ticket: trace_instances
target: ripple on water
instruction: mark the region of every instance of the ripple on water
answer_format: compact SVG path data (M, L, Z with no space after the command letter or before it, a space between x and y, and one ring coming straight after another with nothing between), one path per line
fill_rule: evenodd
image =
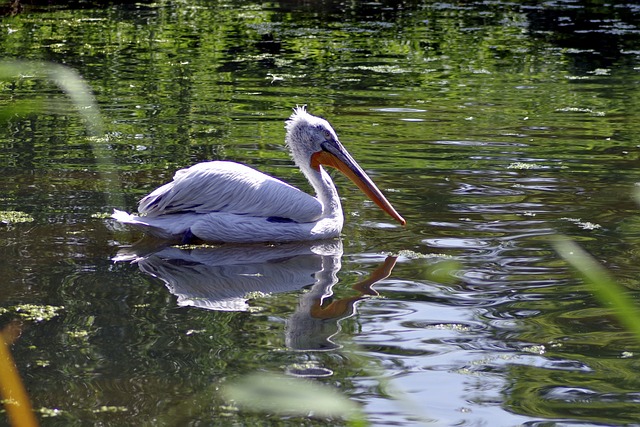
M423 240L422 242L427 244L431 247L442 249L466 249L464 250L482 249L486 248L490 246L490 242L477 239L473 239L457 238L451 237L453 238L432 238Z

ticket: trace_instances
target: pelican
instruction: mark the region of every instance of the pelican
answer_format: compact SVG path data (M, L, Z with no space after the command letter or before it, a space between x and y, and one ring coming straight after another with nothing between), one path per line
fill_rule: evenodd
M196 238L206 242L222 242L245 243L306 241L339 237L344 221L340 200L333 181L323 166L336 168L346 175L379 207L402 225L407 224L373 182L342 145L332 127L326 120L309 114L304 107L297 106L286 122L286 143L295 162L317 193L314 197L290 185L242 164L226 161L212 161L200 163L176 172L172 181L156 189L138 203L139 216L116 210L111 217L120 222L128 224L158 238L186 242Z

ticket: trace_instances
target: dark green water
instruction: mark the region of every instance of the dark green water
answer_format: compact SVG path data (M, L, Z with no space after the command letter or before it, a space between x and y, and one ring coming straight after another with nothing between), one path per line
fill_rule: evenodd
M0 303L3 325L16 318L15 308L29 304L62 307L51 320L25 320L12 350L42 425L340 425L341 420L256 413L238 408L219 393L220 387L255 371L309 375L362 405L370 425L454 425L477 426L626 425L640 420L639 344L555 253L548 238L560 233L571 237L608 268L640 307L640 226L633 194L639 182L640 80L640 8L630 2L271 2L159 2L154 3L31 7L0 19L0 57L52 61L77 70L94 92L108 138L95 141L72 102L56 85L28 74L1 81L0 210L27 212L34 221L0 226ZM321 250L304 246L187 250L171 248L135 265L111 260L140 236L99 216L116 208L134 209L138 199L171 178L175 170L203 160L224 159L244 162L309 191L284 147L284 121L297 103L332 122L343 142L409 223L399 227L341 176L336 176L347 220L341 241ZM373 285L379 297L365 296L353 288L381 265L389 253L401 254L391 276ZM319 321L317 299L330 293L338 309ZM450 275L444 261L459 263ZM12 116L27 105L31 112Z

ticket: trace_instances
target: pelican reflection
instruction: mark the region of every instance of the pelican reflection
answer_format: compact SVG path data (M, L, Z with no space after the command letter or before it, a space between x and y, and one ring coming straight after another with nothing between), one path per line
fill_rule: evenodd
M120 250L114 261L132 261L145 273L163 281L171 293L177 297L178 305L225 311L245 311L250 308L248 300L253 294L275 294L309 288L301 297L294 313L286 322L286 347L298 350L329 350L338 347L331 339L340 331L340 320L353 316L357 301L378 294L371 286L390 275L396 261L396 257L389 257L368 278L353 285L356 294L346 298L334 299L332 288L338 281L337 275L340 270L343 251L342 242L335 240L330 241L300 242L276 245L225 245L214 247L203 246L186 249L175 247L165 247L153 252L144 254L134 248Z

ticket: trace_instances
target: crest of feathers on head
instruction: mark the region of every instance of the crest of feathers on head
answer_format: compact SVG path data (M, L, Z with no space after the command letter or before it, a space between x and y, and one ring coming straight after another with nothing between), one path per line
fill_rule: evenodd
M297 121L306 116L310 116L308 112L306 110L306 105L297 105L294 109L293 107L293 112L291 115L285 123L285 129L290 130Z
M285 128L287 132L287 137L285 138L285 142L288 148L291 150L290 138L294 132L297 125L302 121L308 121L315 116L309 114L306 110L306 104L304 105L297 105L293 108L293 112L290 116L285 122Z

